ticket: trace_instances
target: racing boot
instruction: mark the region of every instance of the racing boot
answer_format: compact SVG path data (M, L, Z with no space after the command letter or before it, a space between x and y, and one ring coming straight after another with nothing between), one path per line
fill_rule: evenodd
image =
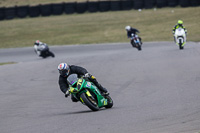
M109 93L106 88L105 88L100 85L102 87L99 87L99 89L101 92L103 96L108 96L109 94Z
M108 90L105 88L101 86L102 85L98 83L96 84L95 84L98 88L103 96L108 96L109 94Z
M102 87L101 84L99 84L94 76L93 77L95 78L90 78L90 81L94 83L100 91L102 95L107 96L105 95L109 95L109 93L106 88Z

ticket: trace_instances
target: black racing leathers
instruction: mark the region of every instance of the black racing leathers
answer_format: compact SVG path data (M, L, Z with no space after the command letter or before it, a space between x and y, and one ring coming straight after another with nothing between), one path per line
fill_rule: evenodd
M78 76L79 77L80 77L86 74L87 73L88 73L86 69L85 68L73 65L68 66L70 67L70 71L69 75L72 74L77 74ZM67 82L67 77L69 76L64 77L60 75L59 78L59 84L60 88L63 93L66 93L67 89L68 91L69 86Z
M173 28L172 32L173 32L174 35L176 29L181 28L183 28L187 35L187 31L186 28L182 25L176 24Z
M68 66L70 67L70 71L69 75L72 74L77 74L78 76L79 77L80 77L86 74L87 73L89 72L84 68L79 66L72 65ZM60 90L64 93L66 93L67 89L68 91L69 86L67 82L67 77L69 76L64 77L60 75L59 78L59 82ZM107 92L107 90L100 85L97 81L95 77L94 79L94 76L91 75L91 77L89 77L89 80L95 84L99 89L99 90L103 92Z
M128 38L131 37L131 34L137 34L137 31L139 34L139 30L135 29L136 28L131 28L129 32L128 30L127 33Z

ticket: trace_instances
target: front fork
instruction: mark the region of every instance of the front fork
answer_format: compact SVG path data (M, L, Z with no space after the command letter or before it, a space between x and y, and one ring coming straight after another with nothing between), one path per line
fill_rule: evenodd
M88 90L83 91L81 94L84 93L88 96L87 97L91 99L91 100L96 102L95 98L94 98ZM80 96L80 100L84 105L84 102Z

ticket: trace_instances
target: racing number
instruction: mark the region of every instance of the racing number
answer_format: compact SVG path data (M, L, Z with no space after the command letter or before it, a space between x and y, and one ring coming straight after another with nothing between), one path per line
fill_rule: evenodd
M78 81L78 88L77 86L78 90L82 87L81 86L83 81L84 80L80 79Z

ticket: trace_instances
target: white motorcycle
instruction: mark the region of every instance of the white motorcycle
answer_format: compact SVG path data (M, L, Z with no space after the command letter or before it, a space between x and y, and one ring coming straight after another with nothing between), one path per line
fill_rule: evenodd
M179 46L179 49L184 49L184 45L186 44L186 34L183 28L179 28L175 30L175 32L174 36L176 44Z

